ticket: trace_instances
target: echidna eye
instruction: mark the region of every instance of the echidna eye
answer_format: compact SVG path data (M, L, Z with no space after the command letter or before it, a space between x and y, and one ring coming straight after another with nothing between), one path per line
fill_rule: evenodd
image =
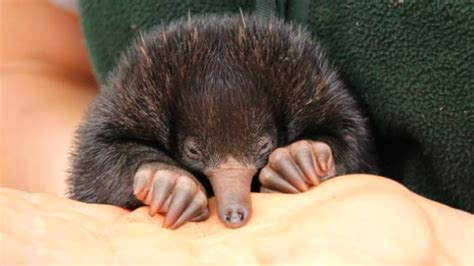
M188 139L185 141L184 148L184 152L186 157L193 160L200 160L202 156L202 154L197 144L197 141L193 139Z
M259 142L259 154L262 155L267 153L272 149L273 145L272 140L268 137L263 137Z
M264 153L268 151L270 146L270 145L267 141L266 144L265 142L261 148L261 153Z
M193 155L198 155L198 150L192 147L191 146L188 150L189 153Z

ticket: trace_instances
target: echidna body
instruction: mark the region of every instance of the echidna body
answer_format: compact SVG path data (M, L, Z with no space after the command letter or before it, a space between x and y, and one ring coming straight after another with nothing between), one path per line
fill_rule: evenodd
M157 27L138 37L123 55L89 110L86 120L79 129L76 148L72 158L72 174L69 180L71 198L87 202L112 204L131 209L145 204L150 205L153 213L159 212L167 215L169 228L190 220L206 219L203 203L194 203L197 192L191 188L185 188L192 192L177 192L187 181L181 176L186 176L198 184L198 192L204 186L208 196L213 192L216 197L219 217L229 227L243 226L251 215L250 186L252 180L266 164L270 167L260 179L274 191L291 192L288 183L299 191L305 190L303 184L293 180L292 173L299 173L307 185L315 185L300 162L311 159L319 180L336 175L373 172L375 168L370 133L358 105L337 73L328 62L319 47L304 30L277 20L263 21L253 17L210 16L189 20L183 20L170 25ZM330 149L324 165L318 164L318 149L301 156L291 152L285 157L285 147L302 141L327 144ZM327 167L334 169L329 176L320 176L321 169L329 173ZM194 207L184 216L185 209L193 204L200 207ZM272 179L286 179L286 184ZM159 171L166 173L157 177Z

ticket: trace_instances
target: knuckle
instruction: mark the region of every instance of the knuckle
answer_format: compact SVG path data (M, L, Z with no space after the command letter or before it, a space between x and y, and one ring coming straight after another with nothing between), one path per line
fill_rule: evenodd
M287 150L284 148L276 148L271 154L269 158L270 165L278 164L279 163L283 161L288 159L289 155Z
M179 178L177 185L180 190L188 194L194 194L196 191L196 185L194 182L194 181L187 177L181 177L183 178Z
M154 176L155 182L157 181L160 182L173 182L175 181L175 177L174 177L173 173L168 170L159 170L161 171L157 171Z
M324 152L330 153L331 152L331 148L330 147L327 143L323 142L315 142L313 145L313 147L317 150L315 151Z
M137 171L138 172L142 171L145 172L155 174L158 172L171 172L171 169L169 165L161 163L153 162L149 162L151 163L145 163L140 166Z
M311 145L309 141L305 140L301 140L303 141L298 141L292 144L291 146L294 151L303 150L309 150L311 149Z
M195 191L193 187L187 184L182 184L184 185L181 185L179 189L183 192L187 194L194 194Z
M209 212L207 207L203 207L203 208L199 210L199 211L194 218L191 219L191 221L195 221L197 222L207 220L209 216Z
M197 193L195 200L198 205L202 207L206 207L208 202L207 201L207 197L203 194L205 193Z
M259 175L259 180L261 184L266 185L268 184L269 176L269 172L267 167L266 167L262 169Z
M204 206L201 211L199 215L203 215L202 216L201 220L206 220L209 216L210 212L209 214L209 208L208 210L207 206Z
M145 172L154 171L156 170L156 166L155 168L154 164L145 163L145 164L140 165L140 166L137 171L138 172Z

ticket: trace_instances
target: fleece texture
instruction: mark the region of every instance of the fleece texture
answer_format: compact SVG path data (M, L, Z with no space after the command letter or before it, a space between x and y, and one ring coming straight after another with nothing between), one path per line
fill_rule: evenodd
M104 82L109 71L114 68L114 63L136 34L158 24L170 22L182 16L215 13L238 13L240 8L244 13L255 13L262 16L275 15L288 21L304 25L327 52L329 57L340 71L341 75L365 109L375 131L382 174L399 181L416 193L451 206L474 212L474 115L474 6L470 0L449 1L413 0L363 1L355 0L287 0L195 0L191 1L155 0L100 0L80 0L80 10L82 25L89 53L96 75L100 82Z
M309 6L308 26L328 52L330 57L339 68L343 77L366 107L373 124L377 128L383 174L395 178L417 193L458 208L474 212L474 155L474 122L473 118L474 94L474 5L472 1L444 1L419 0L373 1L313 0Z
M105 81L108 72L115 67L113 65L125 48L127 48L131 41L139 32L143 32L152 27L163 23L167 23L187 15L211 14L225 14L240 13L239 7L245 13L253 12L254 4L254 0L178 0L81 0L79 3L79 9L83 32L86 39L88 50L96 76L101 83Z

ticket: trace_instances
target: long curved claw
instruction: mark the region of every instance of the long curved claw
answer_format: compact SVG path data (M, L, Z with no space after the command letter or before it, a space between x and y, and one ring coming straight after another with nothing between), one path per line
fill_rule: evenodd
M270 154L268 164L260 171L259 180L262 185L261 192L268 192L297 193L307 191L310 186L317 186L322 181L335 175L335 165L330 146L323 142L317 141L301 140L284 147L276 149Z
M173 229L175 229L189 221L201 221L207 219L209 215L207 198L203 187L197 180L188 173L183 170L173 168L169 166L163 169L159 164L145 164L135 174L133 186L133 192L137 199L141 201L144 205L149 205L149 215L153 216L159 213L165 215L163 223L163 227Z

